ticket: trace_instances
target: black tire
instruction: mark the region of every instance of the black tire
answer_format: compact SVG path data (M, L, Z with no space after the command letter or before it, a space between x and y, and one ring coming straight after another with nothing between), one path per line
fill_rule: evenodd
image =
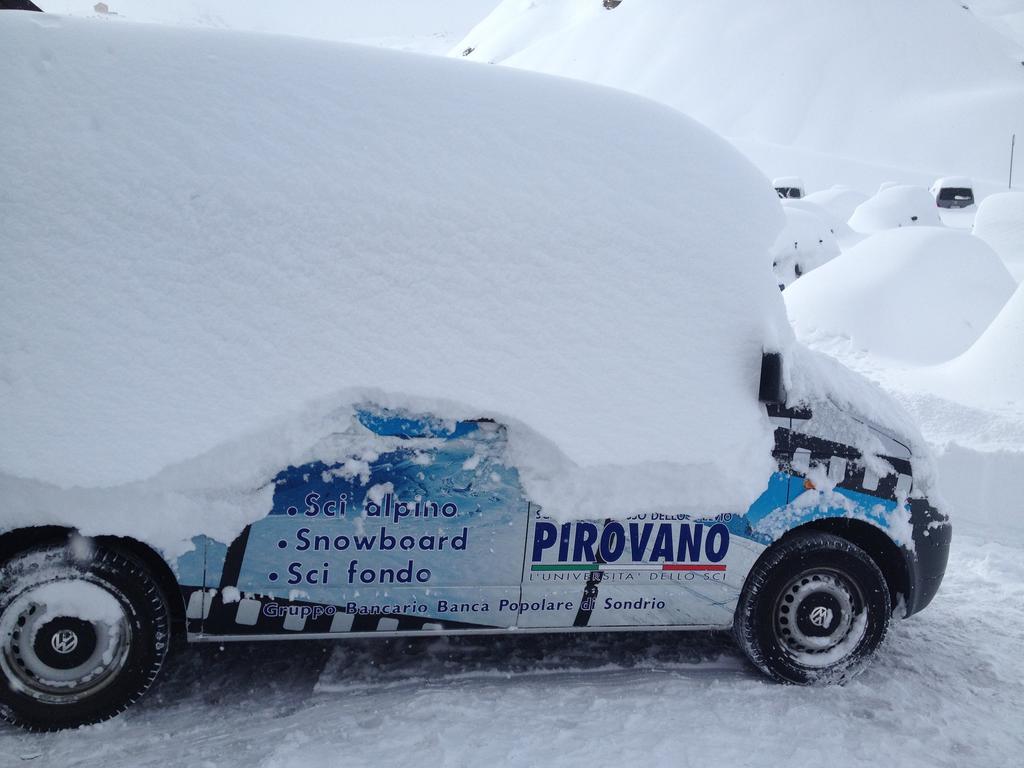
M797 532L780 540L763 554L750 573L736 610L733 630L738 643L753 664L776 681L795 684L826 684L843 682L860 672L885 636L891 615L891 602L887 583L877 564L862 548L832 533Z
M103 544L82 541L71 544L56 543L31 549L0 565L0 718L30 731L54 731L103 721L118 715L143 695L158 675L170 644L170 616L167 600L149 570L131 554Z

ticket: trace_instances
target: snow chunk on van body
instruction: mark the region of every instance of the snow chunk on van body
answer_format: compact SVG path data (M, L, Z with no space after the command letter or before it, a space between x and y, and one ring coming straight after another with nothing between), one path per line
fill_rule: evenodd
M160 475L159 492L171 494L169 467L228 443L238 455L259 454L259 467L285 466L292 447L321 439L316 418L247 440L315 399L351 404L354 390L447 418L492 417L508 424L527 490L552 512L582 513L595 496L622 513L670 501L674 508L744 510L771 471L772 430L756 397L762 349L784 347L791 337L766 253L782 223L779 203L763 176L724 140L672 109L607 89L469 63L270 36L92 23L35 14L4 14L0 21L1 160L14 203L0 206L0 421L0 471L38 521L46 508L37 489L120 487ZM230 474L210 472L210 482L256 491L241 462L213 453ZM233 512L210 526L230 532ZM133 517L159 514L157 502Z

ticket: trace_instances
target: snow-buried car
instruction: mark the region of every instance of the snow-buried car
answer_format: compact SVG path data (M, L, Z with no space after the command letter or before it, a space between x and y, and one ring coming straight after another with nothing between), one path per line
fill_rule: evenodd
M176 641L414 636L436 633L728 628L756 666L781 682L840 681L857 670L880 643L892 615L907 616L928 605L942 578L951 533L945 517L929 503L933 464L906 416L869 383L795 343L766 256L783 220L778 201L763 177L724 141L673 110L602 88L467 63L289 39L101 24L14 13L0 17L1 164L18 182L19 202L0 223L0 422L0 716L28 728L50 730L111 718L147 691Z

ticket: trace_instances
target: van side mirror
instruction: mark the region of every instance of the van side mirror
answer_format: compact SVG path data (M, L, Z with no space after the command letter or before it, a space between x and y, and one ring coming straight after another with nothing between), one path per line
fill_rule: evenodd
M759 402L784 406L786 401L786 392L783 380L783 362L781 353L773 352L765 352L762 357L759 390Z

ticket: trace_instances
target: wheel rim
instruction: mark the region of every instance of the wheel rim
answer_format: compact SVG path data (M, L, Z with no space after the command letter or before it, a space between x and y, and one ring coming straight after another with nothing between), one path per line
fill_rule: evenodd
M131 634L126 599L113 585L84 578L74 578L27 586L10 602L0 618L0 665L15 689L40 702L51 704L70 704L95 694L111 683L125 666L131 649ZM70 597L61 596L62 589L69 593Z
M832 665L847 657L865 636L867 627L864 596L855 582L843 573L829 569L816 568L802 572L788 582L780 593L774 609L773 628L776 641L793 660L806 667L820 668Z

